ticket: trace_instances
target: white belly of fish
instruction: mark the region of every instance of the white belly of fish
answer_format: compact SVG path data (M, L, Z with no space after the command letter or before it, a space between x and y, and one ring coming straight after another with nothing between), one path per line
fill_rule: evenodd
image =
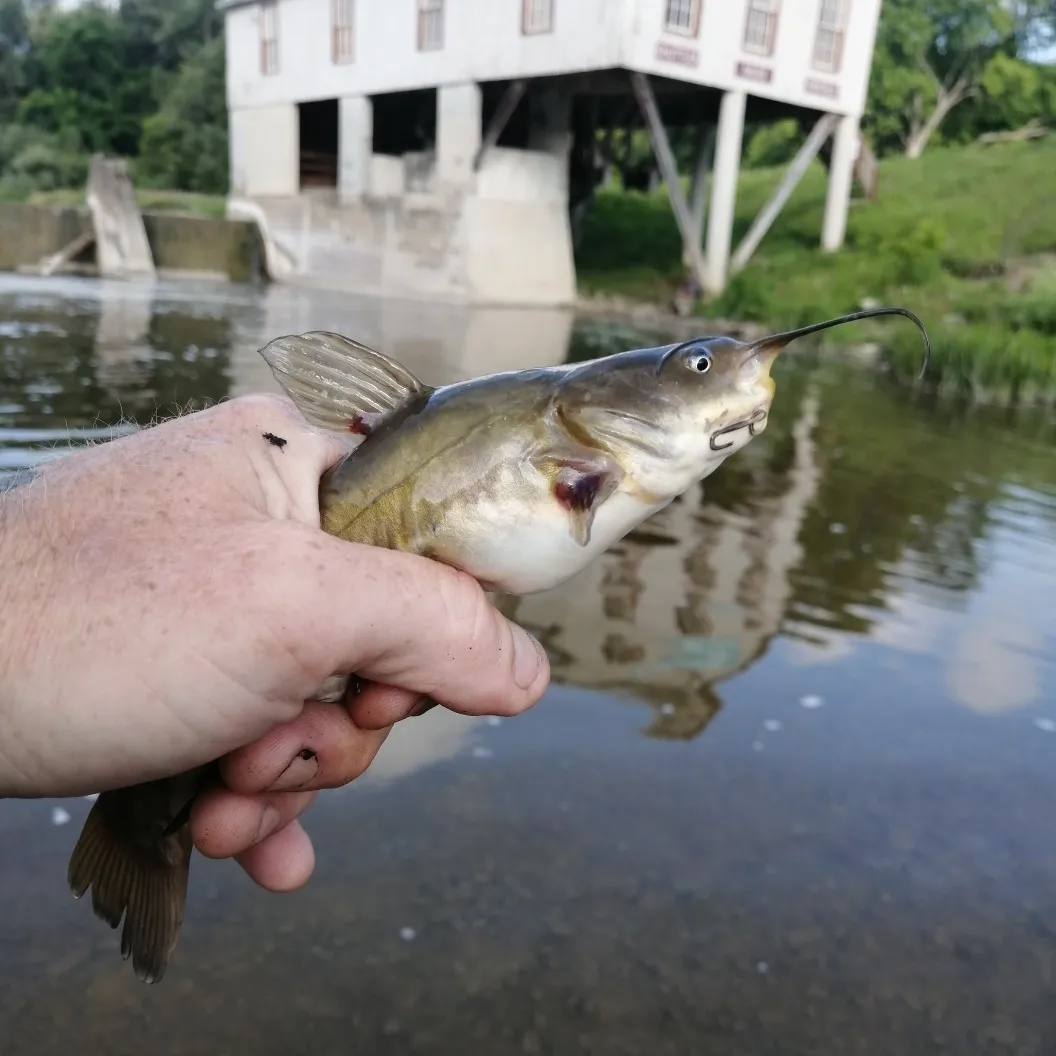
M576 575L603 552L652 514L669 504L671 498L650 507L622 491L617 491L598 507L587 546L582 546L572 536L569 513L555 500L521 505L512 508L508 503L484 504L474 510L475 532L461 543L461 562L463 569L476 578L488 589L519 595L549 590Z

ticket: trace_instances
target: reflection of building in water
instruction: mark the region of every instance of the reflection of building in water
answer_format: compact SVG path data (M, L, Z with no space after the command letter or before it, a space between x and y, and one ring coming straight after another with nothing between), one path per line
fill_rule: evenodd
M790 591L788 575L800 556L797 534L820 481L812 435L817 416L817 398L809 391L792 432L796 455L779 482L765 480L775 472L758 460L751 460L749 491L766 497L748 500L749 514L734 514L698 501L698 492L690 492L651 519L573 580L550 592L518 599L500 599L502 610L539 636L550 655L554 680L593 688L622 691L649 702L658 712L651 732L664 736L690 738L702 732L721 706L713 685L752 664L780 628ZM734 458L747 458L752 448Z
M473 308L453 305L372 298L277 285L266 288L263 294L263 310L259 323L241 333L232 356L232 395L261 391L281 391L258 350L275 337L314 330L330 330L361 342L399 361L428 384L438 384L505 370L554 365L565 361L572 332L573 314L568 310L539 308Z

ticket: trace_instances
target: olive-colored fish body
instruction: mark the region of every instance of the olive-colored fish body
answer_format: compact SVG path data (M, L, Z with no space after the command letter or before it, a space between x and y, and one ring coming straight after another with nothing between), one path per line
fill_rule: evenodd
M854 319L897 313L922 323L905 309L889 308L862 312L747 343L719 337L621 353L580 364L507 372L436 388L424 385L400 364L347 338L320 332L275 339L260 352L310 424L364 439L321 479L321 527L337 538L425 555L468 572L490 590L517 595L547 590L572 577L623 536L714 470L765 428L774 392L770 366L789 341ZM157 981L163 976L181 925L192 849L188 813L210 769L206 767L174 778L103 793L94 805L70 861L69 884L78 897L91 887L94 912L114 927L124 918L121 950L142 980ZM334 675L317 689L313 699L339 702L348 691L349 676Z

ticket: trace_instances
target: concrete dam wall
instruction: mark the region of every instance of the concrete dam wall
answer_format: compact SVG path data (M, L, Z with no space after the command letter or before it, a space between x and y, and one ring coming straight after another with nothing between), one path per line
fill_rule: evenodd
M182 214L146 211L143 218L152 255L158 272L218 275L234 282L254 282L266 279L265 252L260 232L255 222L235 219L214 219ZM91 231L91 216L87 208L63 207L0 202L0 270L11 271L34 269L46 258ZM95 248L93 243L72 260L72 270L91 273L95 270Z

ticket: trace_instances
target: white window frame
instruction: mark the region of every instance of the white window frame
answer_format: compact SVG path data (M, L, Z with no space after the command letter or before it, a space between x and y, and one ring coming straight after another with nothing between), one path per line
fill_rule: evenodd
M849 14L850 0L819 0L817 25L811 63L813 68L820 71L834 74L839 72L842 66L847 23Z
M331 0L331 59L334 64L344 64L352 62L355 56L355 0Z
M278 0L261 0L259 17L260 21L260 69L263 76L270 76L277 74L279 69L279 37Z
M701 12L702 0L665 0L664 13L664 28L665 32L693 38L698 37Z
M781 0L747 0L743 42L742 47L745 52L765 57L771 57L774 51L781 5Z
M444 43L444 0L418 0L417 39L418 50L422 51L443 49Z
M522 35L535 35L552 33L554 29L554 14L555 0L522 0Z

